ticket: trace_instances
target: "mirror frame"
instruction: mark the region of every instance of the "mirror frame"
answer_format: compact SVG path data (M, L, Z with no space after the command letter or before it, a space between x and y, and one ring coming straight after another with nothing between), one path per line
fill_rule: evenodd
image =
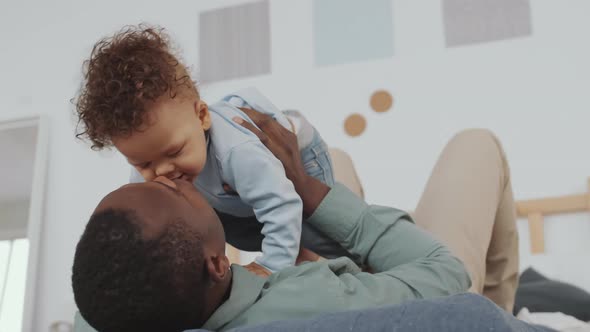
M37 126L37 136L33 170L33 178L31 192L27 229L27 238L29 241L29 247L25 288L25 294L22 319L22 331L31 331L33 327L36 291L38 278L37 273L39 263L39 253L42 224L44 216L46 185L48 158L48 140L49 136L48 121L46 115L30 115L26 116L18 116L10 118L0 118L0 130Z

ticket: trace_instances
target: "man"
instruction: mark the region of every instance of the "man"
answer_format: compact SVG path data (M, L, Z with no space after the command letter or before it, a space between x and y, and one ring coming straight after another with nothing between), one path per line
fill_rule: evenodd
M399 303L412 299L437 297L461 292L469 288L469 278L461 263L442 245L410 222L407 214L395 209L367 205L340 185L330 188L306 176L302 169L294 136L260 115L249 111L250 116L264 132L246 123L242 124L257 134L265 144L284 164L286 173L303 200L307 221L338 241L360 261L373 269L374 274L362 273L354 263L347 258L303 264L272 275L266 280L248 273L242 267L229 265L224 253L224 234L216 215L201 196L187 183L159 178L158 182L125 186L107 196L99 205L91 218L77 248L72 279L76 301L83 316L95 327L102 331L134 330L151 331L178 331L202 326L207 329L220 330L284 319L311 317L324 313ZM504 190L507 180L497 185Z

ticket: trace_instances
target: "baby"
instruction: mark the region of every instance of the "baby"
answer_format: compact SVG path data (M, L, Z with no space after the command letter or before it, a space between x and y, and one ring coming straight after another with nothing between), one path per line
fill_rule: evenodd
M329 185L334 183L330 158L326 145L311 124L296 111L282 112L253 87L236 92L211 105L200 99L199 93L186 68L171 51L167 37L161 29L139 26L126 28L113 36L98 42L87 61L83 85L76 99L76 109L82 129L77 136L90 139L93 149L115 146L134 168L131 182L149 181L161 176L171 179L183 179L194 184L224 220L229 218L233 222L223 222L227 233L241 234L240 244L248 243L247 247L260 247L263 255L247 266L251 272L263 275L294 265L300 249L300 244L328 258L348 254L338 245L302 221L302 203L291 182L287 179L282 165L255 135L234 121L235 117L251 121L239 108L249 108L271 115L282 125L296 133L306 173ZM244 235L256 220L262 224L259 236ZM228 187L236 193L229 193ZM228 237L228 242L235 241Z

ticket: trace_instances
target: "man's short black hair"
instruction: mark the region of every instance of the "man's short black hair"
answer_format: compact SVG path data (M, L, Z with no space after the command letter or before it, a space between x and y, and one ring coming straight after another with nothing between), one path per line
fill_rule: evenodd
M178 331L199 327L203 324L204 298L209 279L204 262L201 236L181 220L170 223L163 233L152 239L147 240L143 238L136 214L129 210L116 210L110 209L94 214L91 218L77 246L73 265L72 284L76 303L84 319L97 330L102 332L133 331Z

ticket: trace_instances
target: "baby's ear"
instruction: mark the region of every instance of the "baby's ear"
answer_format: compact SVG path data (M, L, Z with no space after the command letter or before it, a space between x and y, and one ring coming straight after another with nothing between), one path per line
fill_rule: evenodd
M211 125L211 120L210 115L207 104L201 100L200 100L195 103L195 112L201 121L203 130L207 130L210 129Z

